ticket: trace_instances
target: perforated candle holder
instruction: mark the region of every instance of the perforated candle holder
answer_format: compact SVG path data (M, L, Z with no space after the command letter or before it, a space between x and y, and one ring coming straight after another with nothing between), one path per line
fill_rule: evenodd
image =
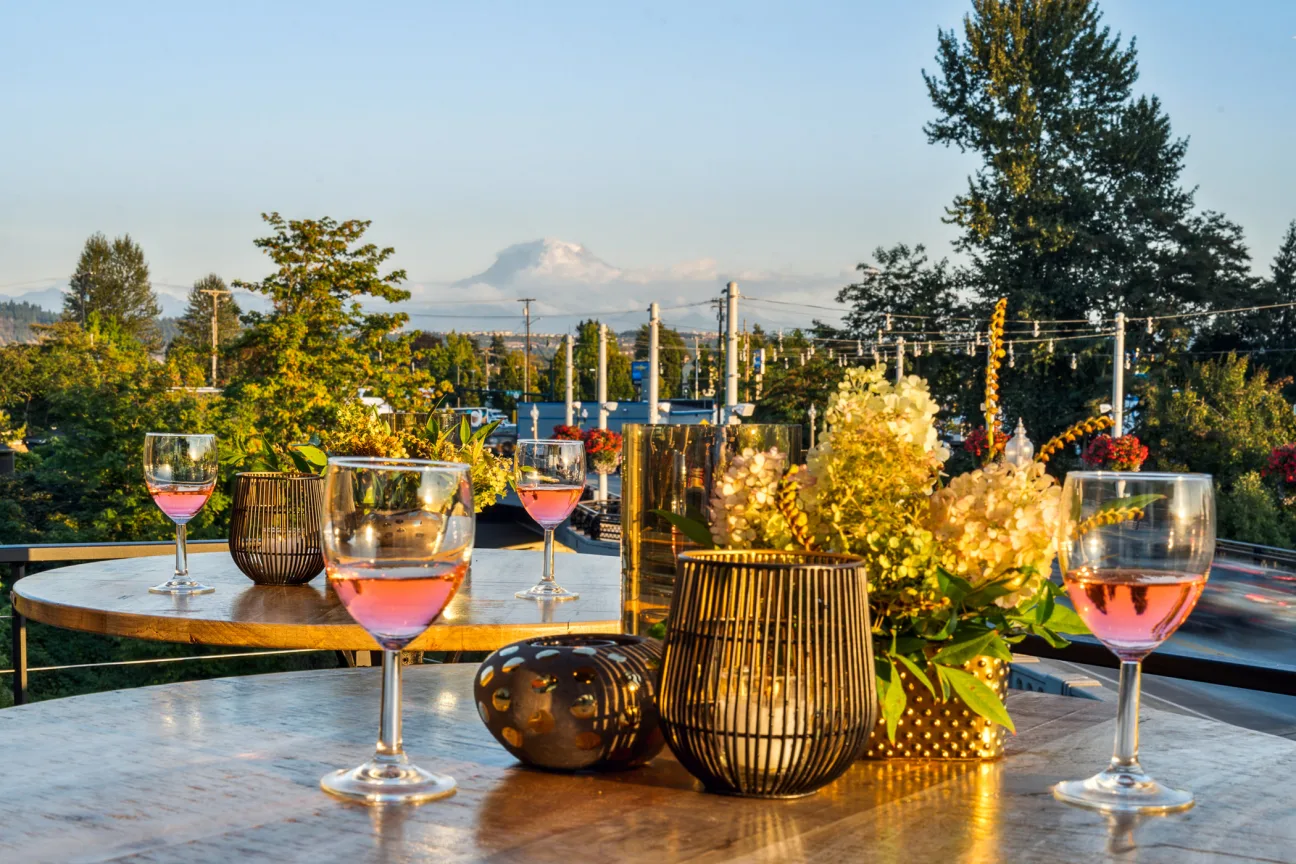
M272 472L244 472L236 475L230 530L230 553L238 568L255 583L269 585L295 585L307 583L324 570L321 535L323 478L313 474L287 474Z

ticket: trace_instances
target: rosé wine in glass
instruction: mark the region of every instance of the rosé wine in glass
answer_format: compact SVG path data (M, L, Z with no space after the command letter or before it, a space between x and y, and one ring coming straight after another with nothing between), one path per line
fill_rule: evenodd
M1067 474L1060 501L1059 562L1072 606L1094 635L1121 660L1115 749L1107 768L1090 778L1057 783L1051 790L1058 800L1111 813L1163 813L1192 807L1192 793L1164 786L1149 776L1139 762L1138 714L1142 659L1170 638L1192 611L1206 584L1216 547L1213 481L1209 475L1129 472L1084 471Z
M213 435L189 434L149 433L145 436L143 463L146 486L158 507L176 526L176 564L174 576L165 583L149 588L151 593L185 596L211 593L216 589L200 584L189 577L187 565L187 523L202 509L214 489L219 465L216 439Z
M583 491L584 486L520 486L517 491L526 511L537 523L546 528L556 527L568 518L578 502Z
M1197 573L1147 572L1135 570L1091 570L1081 569L1066 573L1064 583L1076 612L1099 640L1123 660L1138 660L1150 653L1174 633L1194 608L1206 584L1206 574Z
M475 521L469 465L408 459L330 458L325 474L323 548L328 583L352 618L383 648L382 701L378 746L372 758L356 768L332 772L321 779L321 788L335 796L365 804L417 803L451 795L457 786L452 778L414 766L403 751L401 737L401 650L420 636L443 613L469 572L475 532Z
M514 452L515 467L514 486L527 512L544 530L544 563L540 582L528 590L515 593L517 598L539 600L575 600L579 595L558 585L554 577L554 530L572 513L585 488L585 449L581 440L520 439L517 443Z

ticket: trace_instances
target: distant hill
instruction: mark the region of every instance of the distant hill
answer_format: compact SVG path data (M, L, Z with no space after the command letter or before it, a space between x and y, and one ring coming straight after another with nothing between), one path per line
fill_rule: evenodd
M35 340L35 335L32 329L32 324L49 324L58 319L57 315L31 303L20 301L0 301L0 345L18 342L30 342Z

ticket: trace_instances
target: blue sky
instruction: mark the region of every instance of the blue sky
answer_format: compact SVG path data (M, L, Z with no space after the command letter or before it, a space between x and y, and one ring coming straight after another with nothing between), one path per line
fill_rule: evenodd
M187 283L212 269L228 278L258 278L268 267L250 241L261 233L258 212L374 219L373 240L394 247L415 280L454 280L485 269L507 245L544 236L578 241L619 268L651 268L711 257L723 268L830 274L850 269L878 244L922 241L944 253L953 234L939 217L974 165L969 157L927 145L920 127L931 115L920 72L933 67L937 29L958 26L970 2L612 3L40 2L0 1L0 289L21 294L18 283L68 275L87 234L129 232L143 244L157 281ZM1296 215L1296 2L1110 0L1102 4L1109 26L1139 39L1142 91L1160 95L1178 134L1191 136L1185 181L1200 188L1197 200L1241 223L1260 269L1266 271L1282 230Z

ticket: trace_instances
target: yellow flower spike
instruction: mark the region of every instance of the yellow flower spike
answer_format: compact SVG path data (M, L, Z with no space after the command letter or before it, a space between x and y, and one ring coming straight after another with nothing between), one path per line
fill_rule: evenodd
M1075 531L1075 538L1083 536L1098 527L1113 525L1127 521L1143 519L1145 513L1142 509L1134 507L1124 507L1098 512L1077 524Z
M1000 298L996 304L990 320L988 337L985 400L985 425L987 438L986 461L990 461L997 455L996 440L999 427L997 418L998 412L999 361L1006 356L1003 346L1003 335L1006 316L1007 298Z
M1082 436L1098 432L1114 427L1114 420L1108 416L1101 416L1086 419L1070 427L1044 444L1040 449L1036 457L1036 462L1047 463L1051 456L1060 451L1062 447L1077 440Z

